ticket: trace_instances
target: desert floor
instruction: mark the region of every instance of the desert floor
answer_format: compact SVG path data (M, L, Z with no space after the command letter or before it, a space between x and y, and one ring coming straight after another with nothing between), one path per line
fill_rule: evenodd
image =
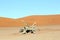
M40 31L37 30L36 33L32 34L31 33L27 34L23 34L19 33L19 28L21 27L0 27L0 40L60 40L60 25L57 25L53 26L43 26L39 27L40 29Z

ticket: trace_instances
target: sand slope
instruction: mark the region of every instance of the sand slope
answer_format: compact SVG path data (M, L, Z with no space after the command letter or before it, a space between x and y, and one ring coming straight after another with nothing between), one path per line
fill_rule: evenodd
M60 15L51 15L43 16L39 15L35 15L33 16L29 16L22 18L15 19L7 18L0 17L0 27L11 27L20 26L24 26L24 23L21 21L24 20L30 24L30 25L34 23L34 22L38 23L36 24L41 26L45 25L43 26L48 25L60 25Z

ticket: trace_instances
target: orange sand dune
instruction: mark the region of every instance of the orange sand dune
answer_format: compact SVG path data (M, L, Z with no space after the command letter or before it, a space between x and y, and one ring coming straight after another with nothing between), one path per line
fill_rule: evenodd
M60 25L60 15L47 15L43 16L39 15L33 15L35 16L30 16L22 18L15 19L7 18L0 17L0 27L11 27L20 26L24 26L24 23L21 21L23 20L31 25L32 24L35 22L38 23L36 24L41 26L48 25Z

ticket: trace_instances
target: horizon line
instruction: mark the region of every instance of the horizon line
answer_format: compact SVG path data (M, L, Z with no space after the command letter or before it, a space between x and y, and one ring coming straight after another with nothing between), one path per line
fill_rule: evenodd
M45 15L39 14L36 14L32 15L28 15L21 17L13 17L1 16L0 17L4 18L8 18L15 19L22 18L30 16L50 16L54 15L52 16L56 15L60 15L60 14L43 14Z

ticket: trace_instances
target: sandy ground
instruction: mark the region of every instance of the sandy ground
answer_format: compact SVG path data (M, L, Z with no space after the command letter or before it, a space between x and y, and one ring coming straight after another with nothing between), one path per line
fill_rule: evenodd
M28 33L30 34L23 34L19 33L19 27L0 27L0 40L60 40L60 26L58 25L56 26L49 26L39 27L40 29L40 31L36 31L36 33L34 34Z

